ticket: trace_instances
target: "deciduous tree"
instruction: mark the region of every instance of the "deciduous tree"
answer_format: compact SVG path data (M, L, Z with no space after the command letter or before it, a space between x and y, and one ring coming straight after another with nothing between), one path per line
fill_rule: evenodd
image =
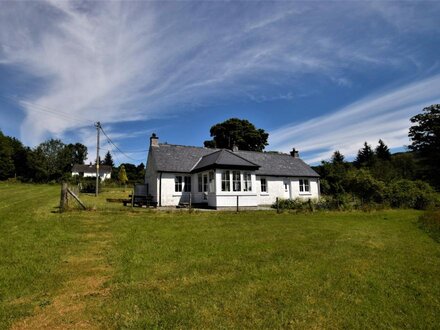
M212 126L210 130L210 134L213 139L204 142L205 147L215 148L224 148L231 149L236 145L240 150L263 151L268 142L267 142L269 134L262 129L258 129L251 123L249 121L236 118L232 118L220 123Z

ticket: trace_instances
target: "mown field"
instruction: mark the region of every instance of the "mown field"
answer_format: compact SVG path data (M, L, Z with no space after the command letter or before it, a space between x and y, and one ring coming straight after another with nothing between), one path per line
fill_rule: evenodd
M59 186L12 184L0 183L0 328L28 329L45 328L238 328L440 328L440 245L417 226L418 211L396 210L367 213L358 212L301 214L262 212L161 212L128 208L104 202L106 197L122 197L128 194L121 191L107 192L97 199L92 196L82 196L87 205L96 209L89 211L72 211L58 214Z

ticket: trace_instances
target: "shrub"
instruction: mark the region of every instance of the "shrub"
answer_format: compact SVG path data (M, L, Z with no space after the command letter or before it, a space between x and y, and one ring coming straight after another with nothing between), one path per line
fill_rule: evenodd
M432 237L437 241L440 242L440 210L435 210L437 211L432 211L424 213L423 215L419 217L419 223L420 227L424 230Z
M392 207L403 208L401 207L420 209L427 209L436 205L437 199L435 191L428 183L421 181L414 181L402 179L391 182L386 189L385 197Z
M79 186L80 184L80 192L83 193L95 193L96 189L96 178L92 177L87 177L85 178L81 178L80 181ZM102 184L98 185L98 192L101 192L102 190Z
M368 203L366 204L377 203L381 203L384 198L384 192L385 188L383 182L375 179L368 170L364 169L354 170L349 172L347 179L347 184L348 190L355 194L359 198L360 198L362 203Z
M317 201L313 201L309 199L303 199L299 198L293 199L281 199L281 197L278 201L278 206L276 202L272 205L273 209L278 207L283 210L287 210L306 211L313 211Z

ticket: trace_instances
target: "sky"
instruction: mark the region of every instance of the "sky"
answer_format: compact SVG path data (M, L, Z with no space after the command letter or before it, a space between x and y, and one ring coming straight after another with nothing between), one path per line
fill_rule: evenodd
M365 141L374 147L380 138L394 151L400 151L410 144L408 137L409 119L430 105L440 102L440 1L346 1L284 1L280 2L236 1L124 1L49 1L0 1L0 130L32 147L50 138L60 138L66 143L81 142L88 147L90 161L96 153L96 130L93 123L100 121L105 132L118 149L102 136L100 153L111 152L116 162L145 163L151 134L155 131L161 142L200 146L208 139L210 126L232 117L246 119L269 133L269 144L265 149L287 152L296 147L304 160L313 165L330 158L335 149L351 160Z

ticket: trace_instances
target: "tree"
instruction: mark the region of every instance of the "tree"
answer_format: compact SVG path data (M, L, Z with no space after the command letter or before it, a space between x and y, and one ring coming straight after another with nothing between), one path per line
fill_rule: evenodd
M378 142L378 146L375 149L375 154L378 159L387 161L391 159L391 154L389 149L387 145L380 139Z
M114 167L114 163L112 157L110 153L110 151L106 151L108 152L106 154L103 162L102 165L107 165L113 167Z
M413 143L408 147L412 150L417 152L426 167L424 170L424 175L426 179L430 180L433 185L440 189L440 174L438 170L438 167L440 163L440 104L435 104L423 109L423 112L409 119L415 124L409 128L409 136Z
M346 158L339 152L341 151L337 150L333 153L331 160L332 163L335 164L339 164L344 162L344 158Z
M13 158L13 149L9 142L8 138L0 131L0 180L4 180L14 176L15 169L14 162L12 156Z
M121 164L118 176L118 178L120 182L120 183L125 185L127 183L128 179L126 172L125 167L126 166L122 165Z
M74 144L70 144L67 146L71 152L72 162L72 164L84 164L84 163L87 158L88 151L86 146L80 143L76 143Z
M64 171L66 166L66 162L69 161L65 154L65 144L61 140L57 139L51 139L42 143L35 148L32 153L31 167L35 174L37 181L45 181L56 180L60 179Z
M369 146L367 142L364 142L364 147L359 150L356 158L354 162L356 166L361 167L361 166L365 166L369 167L374 163L375 157L374 153L370 145Z
M232 149L236 145L240 150L259 151L263 151L268 144L267 139L268 141L269 134L262 129L258 129L251 123L247 120L235 118L231 118L221 123L219 123L211 127L210 132L210 136L214 138L204 142L205 147L214 148L212 147Z

